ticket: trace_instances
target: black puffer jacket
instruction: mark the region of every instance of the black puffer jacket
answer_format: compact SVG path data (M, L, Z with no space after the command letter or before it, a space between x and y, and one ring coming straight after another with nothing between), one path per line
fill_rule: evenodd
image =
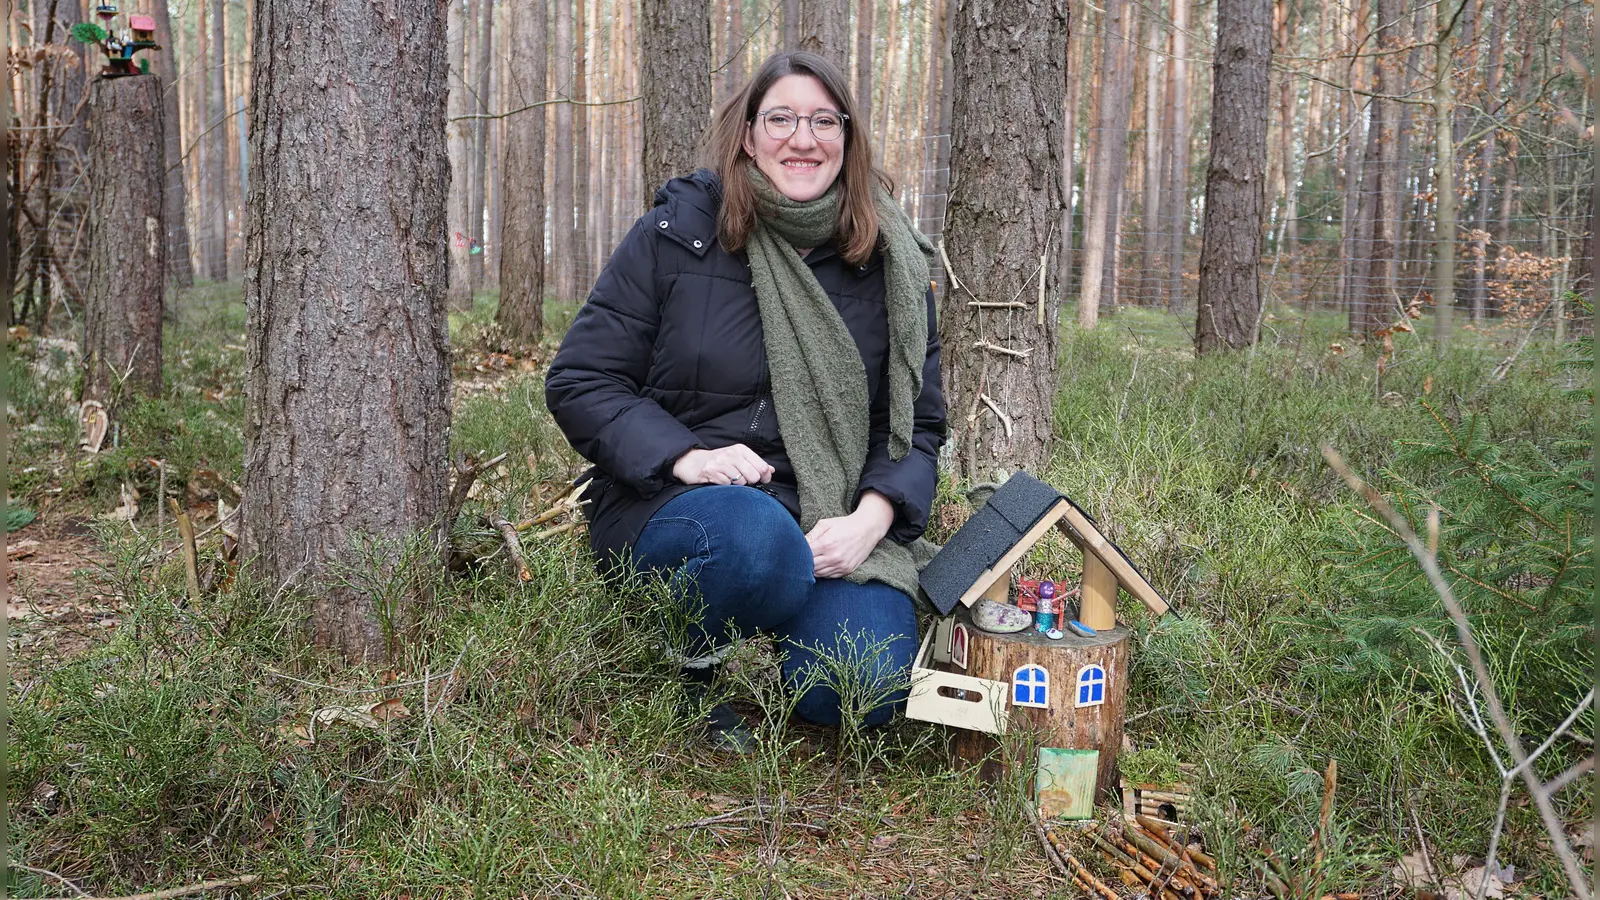
M591 543L603 565L630 548L649 517L669 500L692 488L673 479L671 467L687 450L744 443L776 469L770 484L760 486L799 518L794 472L786 456L772 398L761 324L746 254L726 252L717 240L716 221L722 191L716 174L703 169L686 178L673 179L656 193L656 207L637 222L614 253L564 339L546 379L546 403L574 449L595 465L588 490ZM881 258L877 255L864 267L850 266L832 246L815 248L805 260L838 309L866 364L873 440L859 486L885 494L897 511L889 536L904 544L923 534L936 486L936 457L946 429L932 291L928 296L929 336L921 396L916 401L912 452L897 463L887 454L887 321Z

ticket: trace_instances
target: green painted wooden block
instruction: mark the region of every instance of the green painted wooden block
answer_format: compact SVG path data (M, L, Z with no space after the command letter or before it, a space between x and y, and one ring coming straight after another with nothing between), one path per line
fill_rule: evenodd
M1098 766L1099 751L1061 748L1041 748L1038 752L1038 764L1035 783L1035 797L1041 816L1069 819L1086 819L1092 816Z

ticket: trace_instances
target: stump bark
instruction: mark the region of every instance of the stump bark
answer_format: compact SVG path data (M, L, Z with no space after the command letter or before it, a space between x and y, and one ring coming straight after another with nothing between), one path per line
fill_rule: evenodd
M1122 740L1127 691L1129 632L1124 625L1101 631L1089 639L1069 633L1055 641L1032 629L1012 634L991 634L971 626L970 611L960 607L955 616L969 626L968 665L964 674L1010 684L1017 669L1028 664L1042 667L1049 675L1049 708L1018 706L1008 701L1008 733L1030 732L1037 740L1037 747L1099 750L1096 796L1117 787L1116 761ZM1104 703L1094 706L1076 707L1077 675L1084 665L1098 665L1106 672ZM958 730L952 747L959 758L972 762L986 761L998 744L994 736L981 732ZM982 774L986 777L1002 776L1007 761L988 759ZM1037 761L1031 752L1022 762L1030 772ZM936 667L948 671L962 671L946 663Z
M152 74L93 81L88 106L90 214L89 223L89 277L85 299L83 353L86 369L83 398L100 401L113 411L130 394L158 395L162 387L162 320L167 264L167 237L163 210L165 183L162 83Z

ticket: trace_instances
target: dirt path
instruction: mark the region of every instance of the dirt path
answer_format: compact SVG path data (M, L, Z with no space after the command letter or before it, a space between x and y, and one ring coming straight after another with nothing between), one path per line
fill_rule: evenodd
M7 602L8 640L14 682L28 680L41 665L48 666L79 653L107 638L121 623L120 600L105 579L106 556L82 520L38 521L7 536Z

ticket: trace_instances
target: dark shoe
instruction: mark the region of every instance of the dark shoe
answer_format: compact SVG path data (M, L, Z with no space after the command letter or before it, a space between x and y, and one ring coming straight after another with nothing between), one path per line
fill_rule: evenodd
M741 716L730 704L723 703L712 706L706 717L707 739L713 748L728 753L743 755L754 751L756 742L754 734L749 730Z

